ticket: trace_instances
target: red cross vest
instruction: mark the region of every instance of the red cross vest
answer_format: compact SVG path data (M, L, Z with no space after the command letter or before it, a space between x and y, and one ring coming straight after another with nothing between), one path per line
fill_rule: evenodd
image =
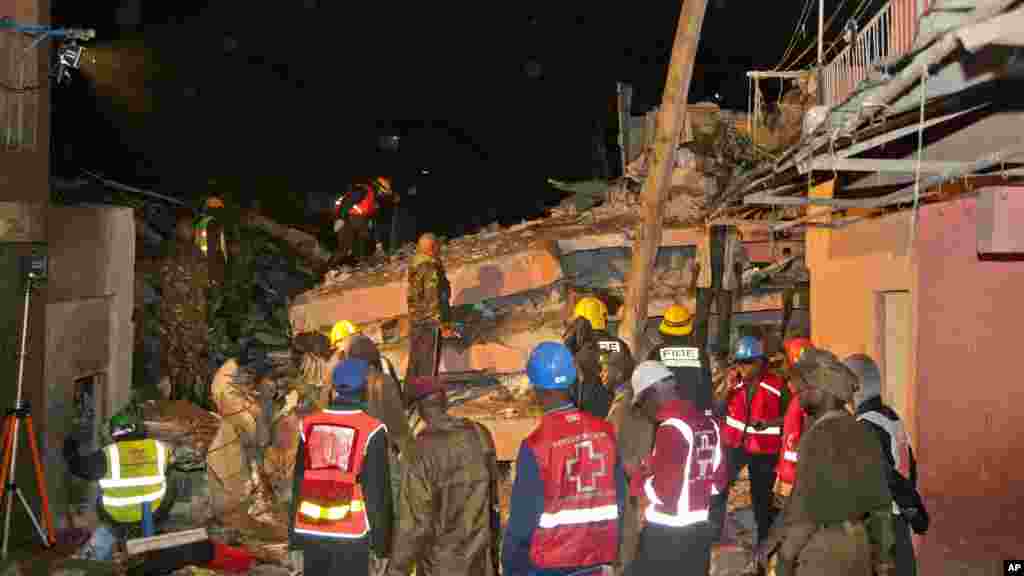
M669 426L677 430L682 436L687 445L687 454L685 462L680 463L684 468L683 483L678 502L667 505L660 500L653 486L654 477L647 478L644 488L645 495L650 503L645 515L647 521L654 524L673 527L683 527L708 520L712 496L718 493L715 484L715 473L723 464L723 460L718 425L709 417L702 416L689 422L680 417L671 417L661 421L659 427Z
M723 429L723 439L726 446L736 448L742 447L752 454L775 454L781 449L781 427L773 426L757 431L749 424L756 421L771 420L782 416L781 400L784 383L781 378L771 373L764 373L757 382L750 407L747 403L747 389L742 380L732 386L728 393L727 412Z
M370 439L377 433L386 432L386 427L378 420L359 410L324 410L305 417L302 421L300 432L305 448L303 456L305 466L300 485L294 528L296 533L314 537L351 540L365 538L370 530L363 492L359 480Z
M536 459L544 486L544 509L532 538L529 555L532 565L540 569L571 568L613 563L617 557L618 525L617 485L615 480L616 448L614 429L609 422L573 408L544 414L539 426L526 438L525 443Z
M361 186L366 188L367 192L363 199L349 210L349 215L371 217L377 212L377 204L375 201L375 186L366 184ZM336 202L339 210L344 197Z
M776 469L777 477L783 482L790 485L794 485L797 463L799 458L798 449L806 414L796 399L789 403L785 414L782 432L782 447Z

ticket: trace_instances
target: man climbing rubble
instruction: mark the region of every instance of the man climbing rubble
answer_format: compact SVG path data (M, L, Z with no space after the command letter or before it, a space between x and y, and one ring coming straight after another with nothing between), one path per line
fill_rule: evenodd
M489 430L470 420L447 415L447 396L444 383L437 378L418 377L408 384L412 391L410 396L426 426L418 435L414 454L404 463L398 514L399 519L389 576L408 576L413 565L418 576L498 576L498 538L500 527L497 491L499 477L494 442Z
M563 339L566 346L573 354L581 373L575 384L570 390L574 403L581 409L599 418L607 418L615 392L628 386L634 365L634 361L629 346L622 340L609 334L607 330L608 308L602 301L589 295L581 299L575 306L573 320Z
M300 427L300 437L294 470L293 491L290 509L289 544L294 570L300 567L306 576L336 574L369 575L371 568L371 548L378 559L389 559L392 544L393 506L389 477L387 428L381 421L367 414L367 378L369 367L364 360L346 359L335 368L332 375L335 394L328 409L316 412L303 418Z
M607 574L615 561L622 531L622 507L626 490L625 479L611 425L579 409L572 404L568 391L577 376L572 356L565 346L557 342L544 342L536 347L528 360L527 374L545 411L539 426L522 442L516 462L516 474L510 502L511 515L506 528L502 558L504 576L555 576Z
M337 235L338 249L331 263L334 267L341 264L357 264L372 253L370 223L378 208L377 196L386 193L390 194L390 178L378 177L369 181L352 186L349 191L337 200L334 226L334 230Z
M440 259L440 245L433 233L426 233L419 238L417 252L410 265L408 275L407 305L410 321L410 346L408 364L405 376L406 383L417 376L436 376L440 361L442 338L457 336L450 324L450 307L451 287Z
M647 360L658 360L672 371L683 398L696 406L699 411L711 409L712 388L710 362L705 349L699 345L693 333L693 318L688 309L682 305L674 304L667 310L659 327L661 342L650 351Z
M778 560L776 571L777 576L865 576L894 574L891 553L893 543L892 500L886 480L885 463L876 438L844 408L852 399L857 377L830 352L814 349L806 353L795 368L801 372L799 400L812 422L801 440L800 454L793 491L770 534L759 542L755 557L762 569L771 554L777 550Z
M728 485L732 485L743 466L748 468L758 539L762 538L769 530L773 519L773 489L775 481L775 468L781 446L781 429L789 395L783 379L767 371L762 341L746 335L738 341L734 358L739 370L739 377L728 384L727 396L716 408L715 412L725 418L722 433L723 444L727 447ZM711 525L717 538L723 532L729 487L715 498L711 514Z
M926 534L929 524L929 517L920 494L917 489L917 475L916 462L910 440L902 421L892 408L884 404L881 398L881 377L878 367L869 356L857 354L844 359L844 363L857 378L857 385L854 395L855 414L858 421L863 423L880 441L885 458L888 484L893 499L894 573L901 576L914 576L917 572L911 533Z
M66 437L63 449L63 456L71 474L89 481L98 481L101 495L99 513L104 523L93 536L92 543L124 541L131 534L140 537L145 534L153 535L156 526L166 519L173 504L173 494L168 494L167 470L172 460L172 453L166 445L148 437L140 425L129 416L119 414L111 418L109 425L112 442L100 450L87 455L80 455L78 440L73 436ZM97 547L93 552L98 560L109 560L112 549Z

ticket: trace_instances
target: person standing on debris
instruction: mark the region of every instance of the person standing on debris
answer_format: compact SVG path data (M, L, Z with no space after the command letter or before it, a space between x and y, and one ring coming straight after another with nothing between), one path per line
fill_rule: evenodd
M407 382L418 376L436 376L440 361L442 338L452 336L454 332L449 325L451 289L444 267L440 259L440 246L434 234L428 233L421 236L417 245L417 252L410 265L408 275L407 307L410 319L410 347L408 365L405 376Z
M851 370L858 380L854 395L855 412L856 418L875 434L880 442L885 456L888 484L893 500L893 527L895 543L893 551L895 574L914 576L917 572L911 533L926 534L930 520L917 486L916 461L909 436L900 418L892 408L884 404L881 398L881 377L878 367L870 357L858 353L846 358L843 363Z
M704 348L700 347L693 334L693 318L688 309L682 305L674 304L667 310L659 327L661 342L650 351L647 360L658 360L671 370L679 387L683 398L694 404L699 411L710 410L712 391L710 361Z
M776 479L775 492L781 496L788 497L791 492L795 477L797 463L799 459L799 444L807 415L798 401L791 401L800 393L796 382L802 376L794 369L805 351L813 347L810 341L804 338L797 338L784 341L784 354L789 390L792 395L785 412L782 431L782 445L776 469Z
M631 473L631 492L644 492L649 502L645 515L647 523L643 530L637 560L627 567L626 576L659 575L671 567L689 574L708 575L710 567L712 535L708 519L712 496L726 491L726 467L717 423L682 395L673 373L662 362L646 361L638 366L632 377L633 399L638 409L652 422L658 425L655 444L652 454L643 460L638 470Z
M172 460L171 450L160 441L148 438L144 430L130 417L120 414L112 417L109 424L112 443L100 450L87 455L80 455L78 440L73 436L66 437L63 449L63 456L71 475L90 481L98 481L101 495L100 515L119 541L126 538L130 529L140 528L144 520L143 504L148 504L151 512L152 529L166 519L173 504L173 492L168 494L167 470Z
M857 377L830 352L812 348L795 367L801 374L799 400L812 422L801 441L795 484L777 523L770 534L758 543L755 559L763 569L770 555L777 550L778 560L775 573L781 576L865 576L894 574L891 552L893 543L892 524L892 499L887 485L884 460L875 437L846 410L845 406L853 397Z
M621 541L623 500L626 492L625 479L611 425L579 409L572 404L568 391L577 376L571 352L559 342L543 342L535 348L528 361L527 374L545 411L538 427L523 441L518 454L510 504L511 513L503 540L503 576L559 576L609 573Z
M466 419L447 415L447 397L444 383L437 378L418 377L409 383L411 396L426 427L417 435L415 453L404 465L394 551L388 576L408 576L414 564L417 576L498 576L498 539L500 528L497 490L499 477L494 441L489 431L481 425Z
M289 551L301 553L301 562L293 555L293 568L300 564L304 574L370 574L370 549L380 559L389 559L392 545L393 505L390 487L387 428L381 421L367 414L367 378L369 366L363 359L346 359L333 370L335 395L329 408L304 417L300 426L300 438L295 462L293 492L290 509Z
M336 201L336 211L334 227L338 242L338 250L332 260L332 266L346 263L357 264L374 251L371 245L370 222L378 210L378 196L386 190L390 191L390 180L379 177L366 182L352 186L349 191Z
M772 523L773 509L773 489L775 481L775 467L781 446L782 425L789 395L781 378L765 370L765 356L761 340L746 335L738 341L734 359L738 366L739 377L728 385L726 397L714 412L725 417L722 432L723 443L727 447L728 483L730 487L743 467L748 467L752 500L759 539L767 533ZM715 497L711 523L717 538L723 531L729 489Z
M577 406L583 410L599 418L607 417L616 390L627 386L635 363L629 347L623 340L609 334L607 330L608 309L602 301L589 295L578 301L574 309L573 322L564 340L580 367L582 374L570 392Z
M709 331L709 319L712 302L716 305L718 320L717 342L713 349L715 353L725 356L729 349L731 320L734 297L742 291L742 272L748 264L748 258L742 242L742 235L735 226L712 225L705 228L703 236L697 246L697 253L692 265L692 270L696 292L696 319L695 336L699 348L706 349L708 345Z

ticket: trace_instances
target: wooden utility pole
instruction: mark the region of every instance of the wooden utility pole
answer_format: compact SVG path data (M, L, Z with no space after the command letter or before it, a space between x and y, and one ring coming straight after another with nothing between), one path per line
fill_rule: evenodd
M688 95L700 33L706 9L707 0L684 0L676 30L668 73L656 126L656 135L650 167L642 191L642 222L633 244L631 268L619 335L635 353L639 349L639 340L647 317L649 286L662 236L663 210L670 182L681 131L685 124Z

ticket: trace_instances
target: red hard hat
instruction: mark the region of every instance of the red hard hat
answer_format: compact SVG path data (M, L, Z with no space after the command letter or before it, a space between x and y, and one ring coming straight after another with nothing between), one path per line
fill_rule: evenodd
M792 338L786 340L783 344L784 349L788 360L791 365L795 365L799 360L805 350L809 348L813 348L813 345L809 339L805 338Z

